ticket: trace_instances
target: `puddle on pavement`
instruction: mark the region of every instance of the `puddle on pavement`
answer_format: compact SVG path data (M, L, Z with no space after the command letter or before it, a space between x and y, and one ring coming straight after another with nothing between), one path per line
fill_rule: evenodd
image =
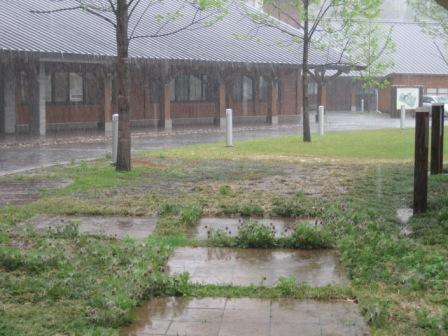
M240 227L247 220L240 218L203 218L193 232L192 235L195 239L202 240L207 240L211 230L222 230L231 236L236 236ZM316 219L302 220L261 219L252 219L259 223L268 226L275 233L276 239L282 236L287 236L291 234L294 228L297 223L305 223L313 226L316 225Z
M37 200L39 197L40 192L50 190L63 188L69 185L74 181L70 180L36 180L6 180L0 181L0 206L11 205L22 205Z
M400 230L401 234L405 236L411 235L412 234L412 230L410 226L408 225L409 221L413 216L413 209L411 208L402 208L397 210L396 215L402 226Z
M154 230L157 222L157 218L131 217L70 217L66 216L46 217L41 216L32 219L24 224L32 225L37 231L43 231L47 229L61 227L70 223L75 223L79 224L79 229L80 233L95 234L103 235L120 239L128 237L134 239L146 239Z
M267 336L271 335L280 336L292 336L296 335L309 336L346 336L350 335L365 336L369 335L368 327L358 312L357 305L351 303L333 302L301 301L289 299L268 300L252 299L196 298L170 298L155 298L136 310L136 321L132 325L121 330L120 336L178 335L199 336L208 336L212 335L223 336Z
M299 284L307 284L314 287L320 287L328 285L348 285L348 279L335 250L300 250L278 249L241 249L219 248L200 248L186 247L178 248L168 262L168 269L172 275L181 273L188 272L193 283L225 285L229 284L245 286L252 285L275 286L280 277L295 277Z

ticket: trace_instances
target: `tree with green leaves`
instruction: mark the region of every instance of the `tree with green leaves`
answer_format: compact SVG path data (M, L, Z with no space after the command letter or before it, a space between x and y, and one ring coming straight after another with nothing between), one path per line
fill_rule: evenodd
M278 20L274 19L267 13L250 13L252 20L260 25L277 28L291 37L290 44L297 44L301 50L302 70L302 99L303 121L303 139L306 143L311 141L311 136L309 110L309 96L308 89L310 76L316 80L318 85L322 85L344 72L348 72L355 66L354 59L358 62L357 58L349 57L348 52L355 48L356 37L352 36L354 28L378 17L383 0L287 0L283 1L273 0L266 0L264 4L270 11L296 29L291 29ZM339 53L339 58L332 57L321 64L310 64L310 51L312 49L328 50L332 56ZM328 78L327 71L333 72Z
M422 28L427 34L433 38L433 43L443 61L448 65L448 11L443 8L448 9L448 1L415 0L411 0L411 4L416 12L417 16L417 20L420 24Z
M129 47L132 41L139 39L158 38L172 35L184 30L197 29L201 26L207 26L220 19L225 15L227 11L222 0L181 0L176 2L176 6L168 11L158 11L158 5L163 4L163 0L58 0L59 8L50 10L40 9L32 12L37 13L55 13L65 11L83 11L102 20L113 27L115 31L117 54L115 65L116 81L116 95L119 118L119 136L116 169L127 171L131 170L131 139L129 109ZM183 14L187 7L192 17L184 18ZM145 24L149 20L154 24ZM179 18L185 19L179 23Z

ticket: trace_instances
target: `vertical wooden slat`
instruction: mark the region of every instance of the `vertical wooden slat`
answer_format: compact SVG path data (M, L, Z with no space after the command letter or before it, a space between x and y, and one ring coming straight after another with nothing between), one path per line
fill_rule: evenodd
M428 157L429 135L429 113L417 110L416 115L415 145L415 156L414 179L414 214L418 214L426 212L427 208L428 177Z
M430 166L432 175L441 174L443 171L443 152L444 124L444 104L437 104L432 106L432 121L431 144L431 161Z

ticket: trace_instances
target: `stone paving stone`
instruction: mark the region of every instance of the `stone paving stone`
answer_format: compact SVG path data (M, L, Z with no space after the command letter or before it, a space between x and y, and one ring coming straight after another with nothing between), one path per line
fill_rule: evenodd
M210 230L224 230L231 236L236 236L239 228L243 223L245 221L241 218L202 218L198 225L192 233L193 237L199 240L207 240ZM306 220L292 220L270 219L253 219L256 221L271 228L274 231L277 238L283 235L290 235L296 223L300 222L315 225L316 220L312 219Z
M253 299L192 298L157 298L148 302L137 310L135 323L121 330L120 336L153 336L157 335L172 336L295 336L345 336L349 335L358 336L369 336L369 330L359 313L356 304L339 302L325 303L310 300L302 301L290 299L269 300Z
M11 205L21 205L32 202L38 199L41 192L44 191L63 188L71 184L72 180L50 180L27 179L23 180L6 180L0 181L0 206Z
M157 222L157 218L133 217L80 217L58 216L51 217L45 216L38 216L24 223L26 225L30 225L38 231L43 231L52 228L62 227L70 223L78 223L80 233L104 235L110 237L114 237L118 239L122 239L128 237L134 239L146 239L154 230Z
M171 274L177 274L185 272L189 272L191 281L195 283L212 284L255 285L274 286L280 277L294 276L299 283L304 283L316 287L320 287L328 285L348 285L347 277L335 251L329 250L247 249L187 247L178 248L168 262L168 267Z

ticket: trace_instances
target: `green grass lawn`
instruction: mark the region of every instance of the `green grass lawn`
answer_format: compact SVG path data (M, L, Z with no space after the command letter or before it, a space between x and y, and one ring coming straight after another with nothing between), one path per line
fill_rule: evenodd
M377 160L392 161L413 159L414 151L414 129L408 129L402 130L392 129L383 130L338 132L327 133L324 137L314 135L311 143L303 143L301 136L287 136L236 142L234 148L225 148L222 143L190 146L170 150L152 151L148 154L152 156L157 155L171 157L194 159L241 159L249 156L271 158L284 156L297 158L314 157L332 158L336 159ZM448 137L445 137L445 154L448 154Z
M28 205L0 207L0 335L118 335L120 327L132 321L132 308L153 296L231 297L278 298L359 300L361 312L371 327L372 335L448 335L448 177L444 175L430 178L429 209L427 214L413 218L410 223L413 233L407 237L401 234L401 225L395 215L396 209L412 205L412 182L413 130L380 130L376 131L331 133L322 138L315 135L311 144L303 144L297 136L236 142L236 148L226 148L221 144L190 146L177 149L137 153L132 173L118 172L104 160L33 172L33 178L72 179L73 184L61 190L44 192L40 199ZM333 287L315 288L297 285L293 279L284 277L275 288L191 285L185 276L173 278L164 272L167 259L177 246L208 244L245 246L254 244L262 238L263 245L276 246L270 235L255 228L257 238L241 235L236 242L224 238L204 243L195 242L185 234L202 216L228 216L232 215L320 217L326 233L298 231L299 236L308 235L307 247L330 240L339 251L352 283L348 288ZM64 230L51 230L43 234L19 225L22 221L39 214L161 216L154 235L142 242L81 235L72 224ZM28 180L29 175L0 178L5 179Z

